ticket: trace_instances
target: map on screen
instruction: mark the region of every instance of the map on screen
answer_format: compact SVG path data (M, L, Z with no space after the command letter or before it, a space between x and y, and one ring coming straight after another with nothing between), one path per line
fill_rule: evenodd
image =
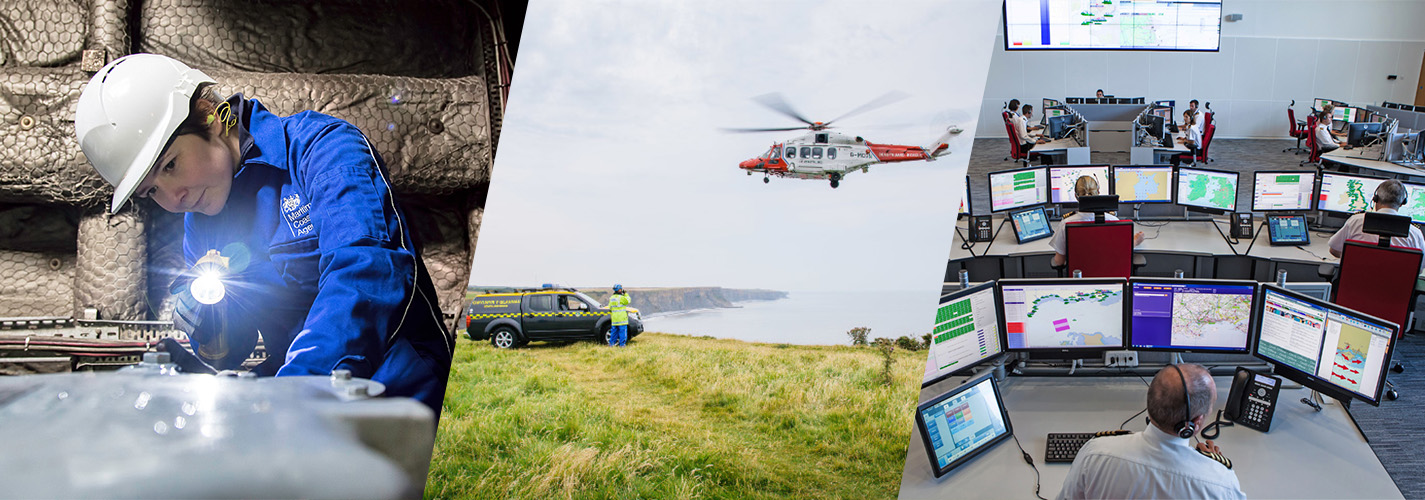
M1067 285L1005 285L1003 289L1005 309L1006 336L1010 349L1040 349L1046 348L1123 346L1123 285Z
M1113 172L1114 192L1120 197L1120 201L1124 203L1151 202L1172 202L1172 196L1171 185L1172 171L1171 167L1114 167Z
M1004 9L1006 50L1043 49L1081 50L1086 49L1123 49L1219 51L1222 11L1221 1L1115 0L1007 0Z
M1237 174L1233 172L1220 172L1196 169L1180 168L1178 172L1178 204L1230 211L1235 211L1237 190Z
M1387 179L1382 178L1355 176L1323 171L1317 209L1335 212L1346 213L1353 213L1362 212L1369 209L1377 187Z

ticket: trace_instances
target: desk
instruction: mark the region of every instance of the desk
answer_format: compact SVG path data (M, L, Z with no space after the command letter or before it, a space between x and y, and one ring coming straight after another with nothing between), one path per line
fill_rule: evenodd
M1077 104L1068 106L1087 121L1088 145L1093 148L1093 152L1128 152L1133 143L1133 123L1148 105L1145 104Z
M1143 224L1164 224L1151 222L1135 222L1135 231L1145 232L1145 241L1135 248L1135 252L1181 252L1211 255L1238 255L1238 250L1226 241L1212 221L1171 221L1162 226L1150 227ZM997 224L998 232L992 243L976 243L973 250L961 249L959 240L952 248L951 259L985 256L1005 256L1032 253L1053 252L1050 243L1052 236L1022 244L1018 243L1011 224L1004 224L1002 228ZM960 227L961 234L968 234L967 223L962 221ZM1054 232L1062 230L1060 222L1051 222ZM1243 242L1240 247L1245 249L1247 242Z
M1404 166L1385 161L1364 159L1347 156L1354 154L1354 150L1337 149L1321 155L1322 162L1329 162L1361 170L1369 170L1390 175L1397 178L1420 178L1425 177L1425 170L1415 167Z
M1248 498L1404 498L1344 409L1333 400L1318 413L1298 401L1310 393L1305 389L1283 389L1280 394L1269 434L1239 426L1224 427L1216 442L1233 462L1242 489ZM1041 495L1052 500L1059 493L1071 464L1043 463L1048 432L1091 432L1113 429L1145 406L1147 387L1136 377L1010 377L1000 386L1011 425L1021 444L1034 459L1040 473ZM1033 498L1034 472L1023 460L1013 439L999 444L939 480L933 476L918 429L912 429L899 495L900 499L983 498ZM920 393L923 402L953 387L964 379L955 378L933 385ZM1219 408L1225 406L1231 377L1216 377ZM1142 415L1129 421L1127 428L1139 432L1145 427Z
M1074 165L1090 164L1090 149L1073 138L1066 137L1035 145L1029 153L1056 156L1062 155L1066 157L1061 164Z
M1157 145L1151 147L1141 146L1134 146L1130 151L1130 164L1137 165L1145 165L1160 164L1157 160L1161 155L1168 154L1185 154L1189 153L1189 149L1177 140L1185 135L1181 133L1175 133L1170 136L1172 136L1172 146L1167 148Z

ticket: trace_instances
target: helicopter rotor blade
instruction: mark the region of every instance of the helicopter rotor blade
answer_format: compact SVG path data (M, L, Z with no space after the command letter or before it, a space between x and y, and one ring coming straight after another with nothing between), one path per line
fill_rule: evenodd
M740 133L774 132L802 130L807 130L807 127L782 127L778 128L722 128L723 132Z
M906 93L898 91L891 91L879 97L832 120L825 122L827 126L839 120L891 104L909 97Z
M814 125L814 123L803 116L799 113L787 103L780 93L773 92L752 98L755 101L762 105L808 125Z

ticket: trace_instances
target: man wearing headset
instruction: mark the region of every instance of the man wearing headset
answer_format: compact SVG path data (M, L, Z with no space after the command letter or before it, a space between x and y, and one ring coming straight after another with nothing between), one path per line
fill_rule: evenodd
M1355 240L1373 243L1378 242L1378 235L1363 233L1364 213L1357 213L1348 218L1340 230L1333 235L1328 242L1331 254L1339 258L1342 254L1344 245L1347 240ZM1397 210L1406 203L1407 189L1400 181L1391 179L1381 183L1374 192L1373 203L1377 212L1389 214L1397 214ZM1420 230L1411 224L1408 237L1393 237L1391 243L1395 247L1405 247L1425 250L1425 238ZM1422 270L1425 270L1425 262L1422 262Z
M1221 457L1218 447L1210 440L1193 447L1189 439L1207 422L1216 402L1216 386L1207 369L1195 364L1169 365L1157 373L1148 390L1147 407L1150 423L1143 432L1091 439L1079 450L1057 499L1120 498L1153 498L1244 499L1238 479L1226 459Z
M187 264L197 269L212 249L222 252L226 293L203 301L197 287L180 276L174 325L188 334L195 357L176 344L167 345L185 371L209 372L241 368L261 334L269 358L251 371L261 376L328 375L340 370L385 384L386 395L414 397L439 414L455 343L442 321L433 286L390 185L385 165L359 130L346 121L309 111L282 118L270 112L258 101L238 95L224 99L215 92L213 78L170 57L138 53L112 61L92 77L77 103L76 134L85 155L105 181L115 186L110 211L118 212L130 197L147 198L168 212L185 213L183 247Z

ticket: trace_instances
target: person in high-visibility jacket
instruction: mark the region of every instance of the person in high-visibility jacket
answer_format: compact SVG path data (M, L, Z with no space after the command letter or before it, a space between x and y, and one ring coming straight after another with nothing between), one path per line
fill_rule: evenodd
M613 293L610 297L608 306L611 312L611 328L609 340L609 346L625 347L627 341L628 321L628 314L626 309L630 302L629 296L620 284L614 284Z

